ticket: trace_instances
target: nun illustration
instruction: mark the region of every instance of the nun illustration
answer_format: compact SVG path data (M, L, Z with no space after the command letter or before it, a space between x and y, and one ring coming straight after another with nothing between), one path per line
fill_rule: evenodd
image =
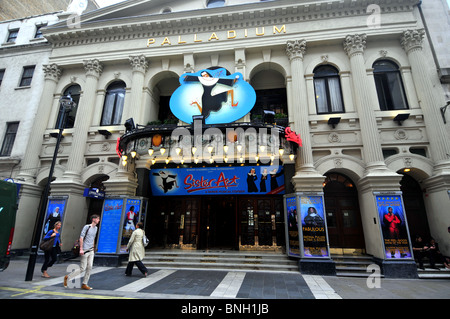
M270 178L271 192L279 187L277 180L278 177L283 175L284 173L284 171L282 169L281 171L277 173L278 168L276 168L271 171L270 172Z
M219 111L222 107L222 103L227 101L228 97L228 93L230 93L233 107L237 106L239 104L234 102L234 91L232 88L235 82L238 80L239 76L234 79L224 79L216 77L213 77L211 73L204 69L199 76L186 75L183 81L190 82L200 82L203 88L203 93L201 99L201 106L198 101L191 102L191 105L196 105L201 113L205 119L209 116L211 112L215 112Z
M266 182L268 178L268 175L267 168L264 168L264 169L261 175L260 186L260 192L267 192L266 186Z
M169 174L170 173L163 171L161 171L157 173L153 173L154 176L157 176L161 178L162 182L162 183L158 185L164 192L165 193L169 192L168 191L173 189L174 187L179 188L178 184L177 186L177 181L176 179L177 175Z
M258 192L258 190L255 182L257 178L255 169L253 168L251 168L251 169L247 176L247 180L248 192Z

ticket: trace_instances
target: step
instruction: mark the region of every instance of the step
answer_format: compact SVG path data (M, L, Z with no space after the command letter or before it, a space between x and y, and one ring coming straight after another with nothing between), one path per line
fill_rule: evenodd
M162 250L158 251L148 250L143 262L147 267L154 268L161 268L214 269L237 270L244 271L248 270L257 271L298 271L298 266L296 260L290 260L284 253L262 252L223 251L194 251L172 250Z
M366 271L368 266L374 264L371 256L361 255L331 255L332 258L335 263L336 271L336 276L341 277L351 277L366 278L374 273ZM383 277L383 275L380 276Z

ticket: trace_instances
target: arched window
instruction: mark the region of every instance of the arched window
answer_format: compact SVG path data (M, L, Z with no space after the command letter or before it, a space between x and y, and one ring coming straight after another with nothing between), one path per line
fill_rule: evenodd
M225 0L210 0L208 1L207 2L207 8L212 8L221 7L225 5Z
M75 104L75 105L68 114L66 119L65 128L73 128L78 107L79 104L81 87L78 85L73 85L69 87L64 91L64 96L66 96L70 94L72 99ZM61 112L59 112L55 127L56 129L60 120Z
M336 68L330 65L323 65L315 68L314 73L314 83L316 102L317 114L334 113L340 113L344 112L344 106L341 91L340 79L338 71Z
M381 60L373 63L374 76L380 108L382 110L391 110L408 109L408 104L406 98L402 81L398 66L393 62L386 60Z
M102 118L100 123L102 126L111 125L116 125L121 123L122 114L123 110L125 95L125 83L122 81L118 81L111 84L107 89L103 110Z

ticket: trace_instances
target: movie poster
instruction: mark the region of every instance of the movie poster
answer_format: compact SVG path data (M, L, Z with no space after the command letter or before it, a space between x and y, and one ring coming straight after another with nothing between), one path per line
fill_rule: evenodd
M98 243L98 253L117 253L118 240L121 228L122 222L122 213L123 209L124 199L105 199L101 221Z
M302 229L303 245L303 257L329 257L328 244L324 214L323 195L300 195L300 213Z
M385 254L387 259L397 259L412 258L409 240L406 217L404 212L401 195L376 195L376 201L385 249Z
M65 209L67 198L50 198L47 205L47 210L44 221L42 237L46 235L48 231L53 230L55 222L60 221L62 224L64 217ZM62 227L60 231L61 233Z
M141 210L141 199L127 199L126 202L124 219L122 225L123 227L122 232L121 247L120 252L125 254L127 245L131 236L133 232L136 228L136 225L139 221Z
M300 250L299 235L297 213L297 196L290 197L285 197L286 217L286 221L285 221L287 229L287 247L288 255L291 256L300 257Z

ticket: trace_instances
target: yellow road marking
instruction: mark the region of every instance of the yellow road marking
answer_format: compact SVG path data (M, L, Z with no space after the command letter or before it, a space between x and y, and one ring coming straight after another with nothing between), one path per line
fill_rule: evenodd
M95 295L85 294L69 293L50 291L46 291L40 290L46 286L37 286L36 289L31 290L29 289L18 288L10 287L0 287L0 290L2 290L20 292L20 293L10 296L13 297L19 296L21 295L34 293L38 294L51 295L65 297L91 298L92 299L132 299L134 298L120 297L113 296Z

